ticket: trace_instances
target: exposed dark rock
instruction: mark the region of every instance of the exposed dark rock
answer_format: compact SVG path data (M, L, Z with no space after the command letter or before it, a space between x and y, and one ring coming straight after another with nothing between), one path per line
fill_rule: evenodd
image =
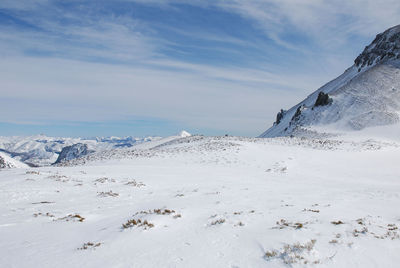
M87 144L78 143L73 145L64 147L61 152L58 158L54 164L56 164L64 161L68 161L74 159L84 156L90 153Z
M8 161L6 160L8 159L1 156L0 157L0 169L11 168L15 168L16 166L12 163L11 163Z
M372 65L381 61L391 59L400 58L400 25L391 28L385 31L384 33L378 34L374 40L369 46L365 47L364 51L354 60L355 64L360 72L363 67Z
M317 99L314 106L316 107L319 106L323 106L327 105L331 103L331 99L330 99L328 94L323 93L325 92L320 92L318 95Z
M299 106L296 111L296 112L292 118L291 121L294 122L298 121L300 118L303 108L303 106Z
M278 125L280 123L286 112L285 110L281 109L280 112L279 111L276 117L276 121L275 124Z
M7 166L6 161L5 163L4 157L3 159L0 155L0 168L6 168Z

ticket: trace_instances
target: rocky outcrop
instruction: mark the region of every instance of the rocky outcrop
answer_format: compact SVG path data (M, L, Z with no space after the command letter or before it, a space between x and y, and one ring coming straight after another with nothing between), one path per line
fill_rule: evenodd
M275 124L278 125L280 123L286 112L285 110L281 109L280 112L279 111L276 117L276 121Z
M292 118L291 123L299 121L300 117L302 113L303 108L304 110L304 105L303 107L302 105L298 107L296 111L296 112Z
M74 159L82 157L90 153L91 151L88 150L88 148L87 144L78 143L73 145L64 147L60 153L59 156L54 164L56 164Z
M0 156L0 168L7 168L8 167L6 162L4 158Z
M316 107L320 106L324 106L330 104L331 100L329 97L329 95L324 93L325 92L320 92L318 95L317 99L314 106Z
M393 59L400 59L400 25L398 25L389 29L382 33L377 35L373 42L369 46L365 47L364 51L354 60L355 64L360 72L362 68L374 65L384 60Z
M29 167L25 164L16 159L14 159L9 155L3 152L0 152L0 169L17 168L25 168Z

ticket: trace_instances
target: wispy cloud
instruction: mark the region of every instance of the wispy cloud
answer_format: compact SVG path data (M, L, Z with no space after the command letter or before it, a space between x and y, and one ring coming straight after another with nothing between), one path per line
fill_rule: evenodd
M379 2L368 0L337 1L307 0L264 0L201 1L191 0L123 0L90 2L77 0L67 2L46 0L18 1L2 0L0 4L0 77L2 81L0 107L0 113L8 115L1 120L9 122L79 121L126 120L133 118L158 118L162 120L178 122L180 126L208 130L212 133L232 132L243 135L256 135L265 129L277 110L291 105L351 65L352 59L373 35L400 21L400 2L389 0Z

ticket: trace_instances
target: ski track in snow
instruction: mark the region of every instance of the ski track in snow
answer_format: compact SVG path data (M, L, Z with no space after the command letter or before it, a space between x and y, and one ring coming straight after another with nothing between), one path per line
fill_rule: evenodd
M139 149L130 148L105 151L67 162L57 167L23 168L0 171L0 233L1 267L231 267L300 267L312 265L318 267L398 267L400 246L399 227L400 186L399 143L373 140L357 141L323 140L300 138L255 139L235 137L211 137L193 136L170 141L156 146Z

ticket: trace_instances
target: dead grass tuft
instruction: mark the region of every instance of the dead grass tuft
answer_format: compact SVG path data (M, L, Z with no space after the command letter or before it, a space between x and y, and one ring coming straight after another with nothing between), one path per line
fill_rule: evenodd
M48 212L44 214L40 212L38 213L34 213L33 216L36 217L40 216L49 217L56 217L52 214L51 214Z
M210 225L216 225L223 224L226 220L222 218L217 220L216 220L210 223Z
M106 177L103 177L99 178L95 180L94 181L95 186L98 183L102 183L102 184L107 182L110 183L115 183L116 181L115 179L111 179Z
M78 248L78 250L81 250L94 249L100 246L101 244L100 242L96 243L92 242L87 242L86 244L85 242L81 248Z
M343 223L340 219L339 221L332 221L331 224L338 225L344 224L344 221Z
M124 184L127 185L139 188L142 187L146 186L145 184L141 182L137 182L136 180L130 180L132 181L128 181L128 182Z
M40 172L38 171L26 171L26 174L29 174L40 175Z
M82 222L86 219L85 218L78 214L70 214L64 217L56 219L59 221L77 221Z
M279 226L276 228L282 229L290 227L295 229L299 229L303 228L306 223L302 223L298 222L295 223L289 222L283 219L280 220L275 223Z
M320 213L320 210L314 209L303 209L303 211L307 212Z
M283 249L278 251L279 250L266 251L265 256L266 260L270 261L269 260L277 258L282 260L285 264L290 265L297 263L307 264L312 263L316 264L321 262L319 259L313 259L310 253L313 249L317 240L314 239L304 244L297 243L293 244L288 244L284 245Z
M168 215L176 212L173 210L167 209L161 210L163 209L155 209L153 210L155 214L160 215Z
M101 197L117 197L120 195L117 193L112 192L112 189L111 191L105 192L98 192L98 196Z
M153 228L154 226L154 224L152 223L150 223L146 220L142 221L141 219L130 219L124 224L122 224L122 228L125 229L127 229L133 227L143 227L145 229Z

